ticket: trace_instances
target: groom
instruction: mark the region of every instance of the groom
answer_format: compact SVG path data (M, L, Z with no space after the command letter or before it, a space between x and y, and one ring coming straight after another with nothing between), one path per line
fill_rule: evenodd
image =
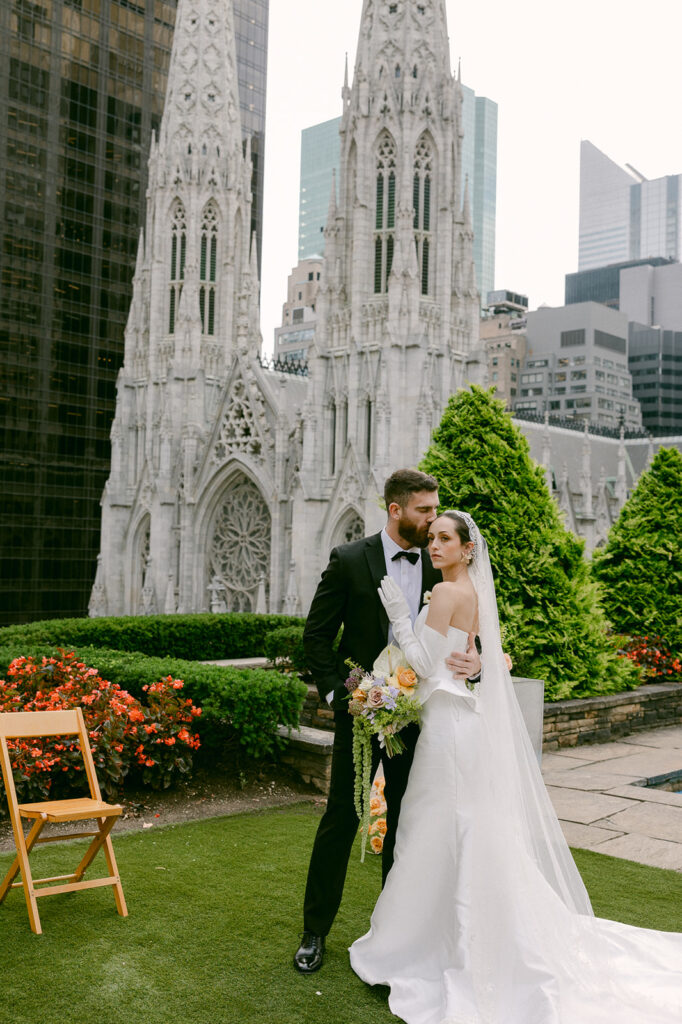
M428 529L436 517L438 499L436 478L415 470L401 468L388 477L384 489L387 523L380 533L334 549L319 584L308 615L303 637L306 656L322 700L327 700L334 710L335 731L328 802L313 845L304 901L304 929L301 944L294 957L294 966L302 973L313 973L322 966L326 937L340 905L351 848L359 827L354 802L353 730L344 683L349 671L344 662L348 658L369 671L378 655L391 639L389 621L376 589L387 573L399 584L407 600L413 623L423 603L424 593L441 580L441 573L433 568L426 549ZM382 873L384 882L391 866L399 813L418 736L418 726L413 724L401 731L406 750L393 758L382 757L376 736L372 739L372 775L383 758L387 812L387 828L383 848ZM466 653L454 653L446 662L455 675L473 677L480 671L480 660L472 643ZM343 633L338 651L334 651L334 641L342 625Z

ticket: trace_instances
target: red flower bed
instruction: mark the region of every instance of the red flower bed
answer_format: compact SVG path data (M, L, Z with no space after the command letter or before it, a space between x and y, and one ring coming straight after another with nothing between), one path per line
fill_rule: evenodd
M682 664L679 657L673 654L668 648L664 640L660 636L652 635L644 636L635 635L628 637L621 637L620 656L627 658L642 668L647 680L682 681Z
M199 746L199 736L192 731L194 720L202 711L182 695L183 682L170 676L145 688L148 703L144 705L124 689L101 678L96 668L89 668L72 653L61 652L61 659L18 657L8 667L6 680L0 680L0 712L63 710L81 706L87 726L100 785L110 799L120 796L125 778L131 775L156 788L168 786L177 774L189 772L192 765L192 751ZM85 791L82 760L75 736L18 739L8 742L19 802L60 797L74 790Z

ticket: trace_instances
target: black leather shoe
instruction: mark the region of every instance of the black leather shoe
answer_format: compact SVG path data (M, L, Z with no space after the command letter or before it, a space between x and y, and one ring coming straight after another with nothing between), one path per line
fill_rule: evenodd
M323 962L325 947L325 938L308 931L304 931L302 936L301 943L294 956L294 966L300 972L306 974L310 974L319 970Z

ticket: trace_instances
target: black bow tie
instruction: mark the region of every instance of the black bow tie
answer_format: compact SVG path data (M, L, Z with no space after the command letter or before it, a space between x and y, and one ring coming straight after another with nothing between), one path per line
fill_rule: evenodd
M401 558L407 558L412 565L416 564L420 557L420 553L411 551L400 551L393 555L391 561L396 561Z

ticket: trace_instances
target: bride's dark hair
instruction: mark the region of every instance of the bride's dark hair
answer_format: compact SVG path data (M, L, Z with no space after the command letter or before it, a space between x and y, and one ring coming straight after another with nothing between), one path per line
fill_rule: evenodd
M463 545L468 543L472 540L468 526L465 520L454 511L450 510L446 510L437 514L437 518L448 517L455 525L455 530Z

